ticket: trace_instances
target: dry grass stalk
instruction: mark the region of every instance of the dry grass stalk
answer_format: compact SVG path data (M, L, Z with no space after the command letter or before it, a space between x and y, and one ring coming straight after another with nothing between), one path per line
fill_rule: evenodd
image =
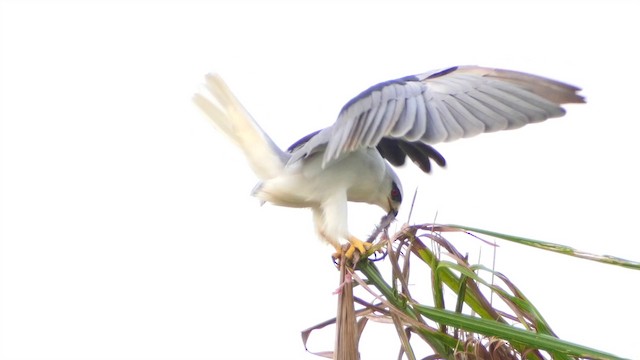
M350 273L347 267L347 262L343 253L339 263L340 271L340 284L338 290L338 303L336 321L336 336L333 360L359 360L358 345L358 340L359 336L354 305L353 287Z

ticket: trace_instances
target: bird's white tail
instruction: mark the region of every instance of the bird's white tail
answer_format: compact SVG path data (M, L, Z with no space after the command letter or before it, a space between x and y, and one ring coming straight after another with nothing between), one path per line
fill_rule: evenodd
M254 173L262 180L270 179L281 174L288 157L270 138L259 126L234 95L219 75L215 74L206 74L205 86L212 99L205 95L196 93L193 98L194 101L218 129L222 130L244 153Z

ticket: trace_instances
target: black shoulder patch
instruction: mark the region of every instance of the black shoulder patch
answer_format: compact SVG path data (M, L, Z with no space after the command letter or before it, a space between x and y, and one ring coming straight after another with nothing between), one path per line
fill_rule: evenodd
M438 72L433 74L428 77L427 78L427 79L431 79L443 76L448 74L458 69L458 66L456 66Z
M307 142L321 131L322 130L317 130L303 137L292 144L292 145L288 147L287 151L288 153L292 153L293 151L307 143Z
M405 84L412 81L419 81L420 79L414 75L407 76L379 83L370 87L346 103L342 108L340 113L344 112L347 108L354 104L358 101L368 96L373 92L382 90L385 87L394 84Z

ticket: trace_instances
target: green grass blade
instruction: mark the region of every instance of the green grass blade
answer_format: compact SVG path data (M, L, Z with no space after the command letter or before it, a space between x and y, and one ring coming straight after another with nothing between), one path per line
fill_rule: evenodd
M511 235L476 228L459 225L444 225L448 228L454 228L469 232L478 233L533 247L541 249L555 252L571 256L598 262L613 265L619 266L636 270L640 270L640 262L633 261L609 255L599 255L581 251L571 247L563 245Z
M496 319L500 317L488 306L488 302L479 292L475 292L471 289L465 292L464 302L474 311L483 318L491 318ZM438 280L446 285L452 290L457 292L461 287L460 283L461 279L452 271L448 269L443 269L438 272ZM429 249L425 247L420 247L413 250L421 260L431 267L434 272L438 266L438 262L434 253Z
M394 311L399 311L403 313L407 316L413 319L418 319L419 315L411 306L407 306L406 298L402 298L398 293L393 291L392 287L386 282L376 266L370 260L362 260L358 265L358 270L362 272L367 278L367 282L373 285L384 297L387 301L395 307ZM432 348L436 353L446 355L451 354L451 349L455 347L456 343L455 339L447 334L431 329L426 327L417 327L414 329Z
M497 337L512 342L547 351L552 355L557 355L574 356L584 358L609 360L616 359L624 359L614 355L572 343L547 335L534 333L490 320L470 316L428 306L416 304L412 307L420 313L431 320L468 331L485 335L491 337Z

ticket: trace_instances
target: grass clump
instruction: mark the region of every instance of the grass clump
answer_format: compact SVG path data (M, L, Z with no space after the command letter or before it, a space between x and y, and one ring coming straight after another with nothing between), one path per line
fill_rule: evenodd
M473 263L447 240L443 234L458 232L478 239L477 233L589 260L640 270L640 263L630 261L615 257L590 254L561 245L456 225L424 225L405 226L391 237L383 230L368 255L384 253L383 258L341 259L336 263L340 270L340 286L337 317L303 331L303 340L305 345L312 331L336 322L336 339L334 351L316 353L324 357L343 360L359 359L358 342L368 321L383 319L394 326L400 343L398 359L621 359L615 355L559 339L547 321L520 289L503 274L481 264ZM414 297L411 285L429 285L431 298L425 299ZM418 342L425 344L431 353L421 355L414 345ZM411 277L412 269L420 269L418 280ZM429 277L424 276L424 267L429 269ZM354 296L355 289L364 295Z

